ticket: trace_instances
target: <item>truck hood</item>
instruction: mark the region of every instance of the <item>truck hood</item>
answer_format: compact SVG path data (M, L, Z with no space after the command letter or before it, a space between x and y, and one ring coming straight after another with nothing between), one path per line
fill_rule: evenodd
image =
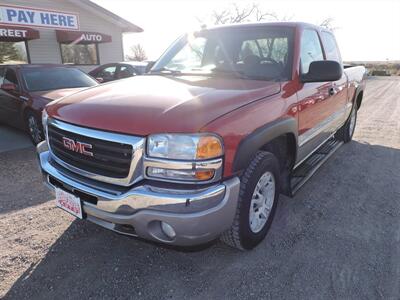
M249 103L280 92L280 84L276 82L211 77L205 76L182 76L176 77L168 76L146 75L121 80L93 87L66 97L47 106L48 116L67 122L86 127L116 132L143 136L154 133L171 132L197 132L204 126L218 117Z

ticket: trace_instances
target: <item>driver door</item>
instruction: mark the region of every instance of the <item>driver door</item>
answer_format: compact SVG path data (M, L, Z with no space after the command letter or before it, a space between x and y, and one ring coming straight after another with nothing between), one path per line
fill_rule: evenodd
M19 91L20 87L15 70L8 68L4 68L3 70L0 69L0 84L6 84L11 83L16 85L16 89L12 91L7 91L0 88L0 117L1 121L15 126L19 125L21 121L19 118L19 113L21 104L21 100L19 98L20 94Z
M3 109L3 104L5 101L6 100L2 100L6 97L6 93L1 88L0 90L0 122L4 122L5 120L6 112L4 108ZM6 68L4 67L0 67L0 86L3 84L5 75Z

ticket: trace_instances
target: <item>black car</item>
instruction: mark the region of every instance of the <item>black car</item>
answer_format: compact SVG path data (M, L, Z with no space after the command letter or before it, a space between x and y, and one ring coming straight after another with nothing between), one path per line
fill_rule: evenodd
M120 79L125 78L131 77L145 73L147 68L148 64L147 62L123 62L119 63L111 63L102 65L91 71L89 73L92 77L96 78L96 80L102 83Z

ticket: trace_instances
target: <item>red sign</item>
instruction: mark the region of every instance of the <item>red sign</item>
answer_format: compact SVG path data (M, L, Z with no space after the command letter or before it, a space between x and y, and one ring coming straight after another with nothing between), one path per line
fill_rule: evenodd
M82 44L95 43L103 43L110 42L112 41L112 37L110 35L94 32L72 31L56 30L57 40L58 42L63 43L78 43Z
M39 31L30 28L22 27L16 27L0 25L0 41L9 41L14 42L19 41L36 39L40 38L40 34Z

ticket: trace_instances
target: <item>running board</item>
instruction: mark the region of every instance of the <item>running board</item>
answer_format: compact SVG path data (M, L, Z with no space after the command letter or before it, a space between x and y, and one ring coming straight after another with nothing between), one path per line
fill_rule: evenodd
M342 141L339 141L334 138L331 138L326 142L319 147L316 151L292 172L290 179L290 184L291 196L293 196L312 176L323 164L343 143Z

